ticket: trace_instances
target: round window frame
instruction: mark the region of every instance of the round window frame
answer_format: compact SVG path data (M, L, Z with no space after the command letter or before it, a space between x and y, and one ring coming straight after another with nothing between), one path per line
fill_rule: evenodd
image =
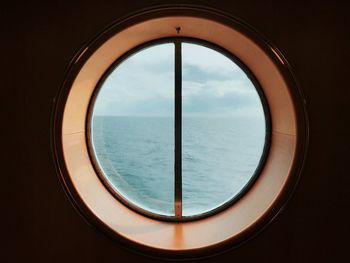
M262 170L266 160L270 146L271 128L270 114L268 104L264 93L259 83L248 67L233 54L219 46L203 40L187 37L177 37L168 37L159 39L155 39L149 42L143 43L128 51L116 59L106 71L98 82L95 89L92 94L88 109L86 125L86 141L88 148L90 158L94 166L96 172L102 182L105 186L118 200L131 209L145 216L156 219L173 222L183 222L201 219L218 213L237 202L252 186ZM104 83L111 73L117 70L118 66L135 54L147 48L162 44L174 43L176 41L199 45L215 51L226 57L234 64L239 67L242 72L244 72L253 85L261 103L261 106L263 110L265 127L264 146L258 163L253 173L238 193L234 195L226 202L206 212L190 216L182 216L180 220L175 216L169 216L157 214L146 210L130 201L114 188L118 188L112 184L102 170L95 154L91 136L93 109L95 102Z
M117 21L79 51L70 64L65 80L54 102L51 126L51 140L53 156L61 183L74 206L89 222L134 251L157 257L174 258L190 258L207 256L234 248L263 230L282 210L291 196L299 180L307 151L309 136L307 115L305 106L306 102L289 64L280 51L248 25L226 13L214 9L195 6L181 5L149 8L123 18ZM140 36L152 37L157 26L165 25L174 27L186 25L192 32L190 37L199 38L196 30L205 30L215 35L228 36L230 31L238 38L242 52L258 61L257 63L247 63L247 57L242 57L221 43L231 38L225 37L214 40L204 39L228 50L242 60L258 79L266 96L271 111L271 146L262 174L266 169L272 173L268 176L259 176L257 181L245 195L236 203L223 211L212 216L191 222L163 222L143 216L125 207L111 195L92 170L92 164L87 152L85 132L75 130L82 122L85 127L88 105L82 105L75 91L84 96L90 100L92 92L86 89L85 85L96 85L99 78L94 80L87 75L100 66L103 59L108 59L107 53L100 52L107 42L117 36L130 39L128 50L132 48L131 43L138 37L134 34L130 34L130 30L141 25ZM244 204L257 192L266 203L263 208L251 205L244 208ZM262 62L256 59L264 60L266 68L257 73L257 64ZM282 164L275 161L277 153L282 154ZM99 53L100 59L91 64L91 59ZM266 185L272 186L274 194L266 190ZM164 34L164 26L157 34ZM175 33L167 33L167 37L175 36ZM281 98L287 100L282 103L278 102ZM81 82L76 86L79 76ZM246 40L249 47L243 45ZM266 85L270 81L273 87ZM274 161L269 161L274 154ZM85 68L88 63L90 70ZM212 27L206 28L207 23ZM79 119L79 124L74 122ZM253 51L248 48L254 47Z

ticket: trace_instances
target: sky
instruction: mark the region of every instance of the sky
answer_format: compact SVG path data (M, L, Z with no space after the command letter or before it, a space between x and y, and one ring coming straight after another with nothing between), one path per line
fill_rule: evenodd
M246 116L263 117L263 111L259 97L254 86L242 69L231 60L222 54L212 49L197 44L182 43L182 92L183 116ZM117 66L106 79L102 85L96 99L93 111L94 115L131 116L174 116L174 43L167 43L152 46L138 52L129 57Z

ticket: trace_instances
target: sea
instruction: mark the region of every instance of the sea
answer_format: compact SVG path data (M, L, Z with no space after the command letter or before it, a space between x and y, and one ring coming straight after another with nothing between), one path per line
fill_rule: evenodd
M253 177L261 159L265 143L265 137L266 133L265 120L255 117L240 116L222 117L183 116L182 121L182 192L183 216L193 216L208 212L219 207L233 199L243 190ZM125 200L134 206L153 213L165 216L174 216L174 118L160 116L93 116L91 127L91 136L93 152L100 169L112 188Z

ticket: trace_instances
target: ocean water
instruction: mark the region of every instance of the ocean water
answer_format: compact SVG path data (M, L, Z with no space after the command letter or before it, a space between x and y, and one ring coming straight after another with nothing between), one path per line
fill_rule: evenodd
M188 216L204 213L220 206L233 198L244 188L253 175L259 163L263 151L265 140L265 123L262 119L251 117L183 117L182 141L183 215ZM94 116L92 124L92 143L95 156L104 175L115 190L132 204L157 214L170 216L174 215L174 119L170 117L146 117Z

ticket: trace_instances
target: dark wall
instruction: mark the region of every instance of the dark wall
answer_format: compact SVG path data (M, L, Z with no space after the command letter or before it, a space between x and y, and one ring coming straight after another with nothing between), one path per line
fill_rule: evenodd
M64 78L68 63L75 53L84 43L114 20L133 11L156 4L173 3L201 4L223 10L243 19L271 40L286 56L293 67L308 102L307 108L310 121L310 143L308 155L300 183L292 199L284 211L263 233L236 250L201 261L206 262L318 262L340 262L342 256L348 256L349 222L349 193L350 135L350 88L349 84L350 66L350 6L344 1L262 1L258 0L214 1L162 1L158 0L96 1L79 0L75 1L16 1L0 4L1 32L1 140L1 191L2 195L1 216L2 221L0 262L157 262L157 260L140 256L126 250L84 222L68 200L59 182L51 155L50 144L50 114L53 100Z

